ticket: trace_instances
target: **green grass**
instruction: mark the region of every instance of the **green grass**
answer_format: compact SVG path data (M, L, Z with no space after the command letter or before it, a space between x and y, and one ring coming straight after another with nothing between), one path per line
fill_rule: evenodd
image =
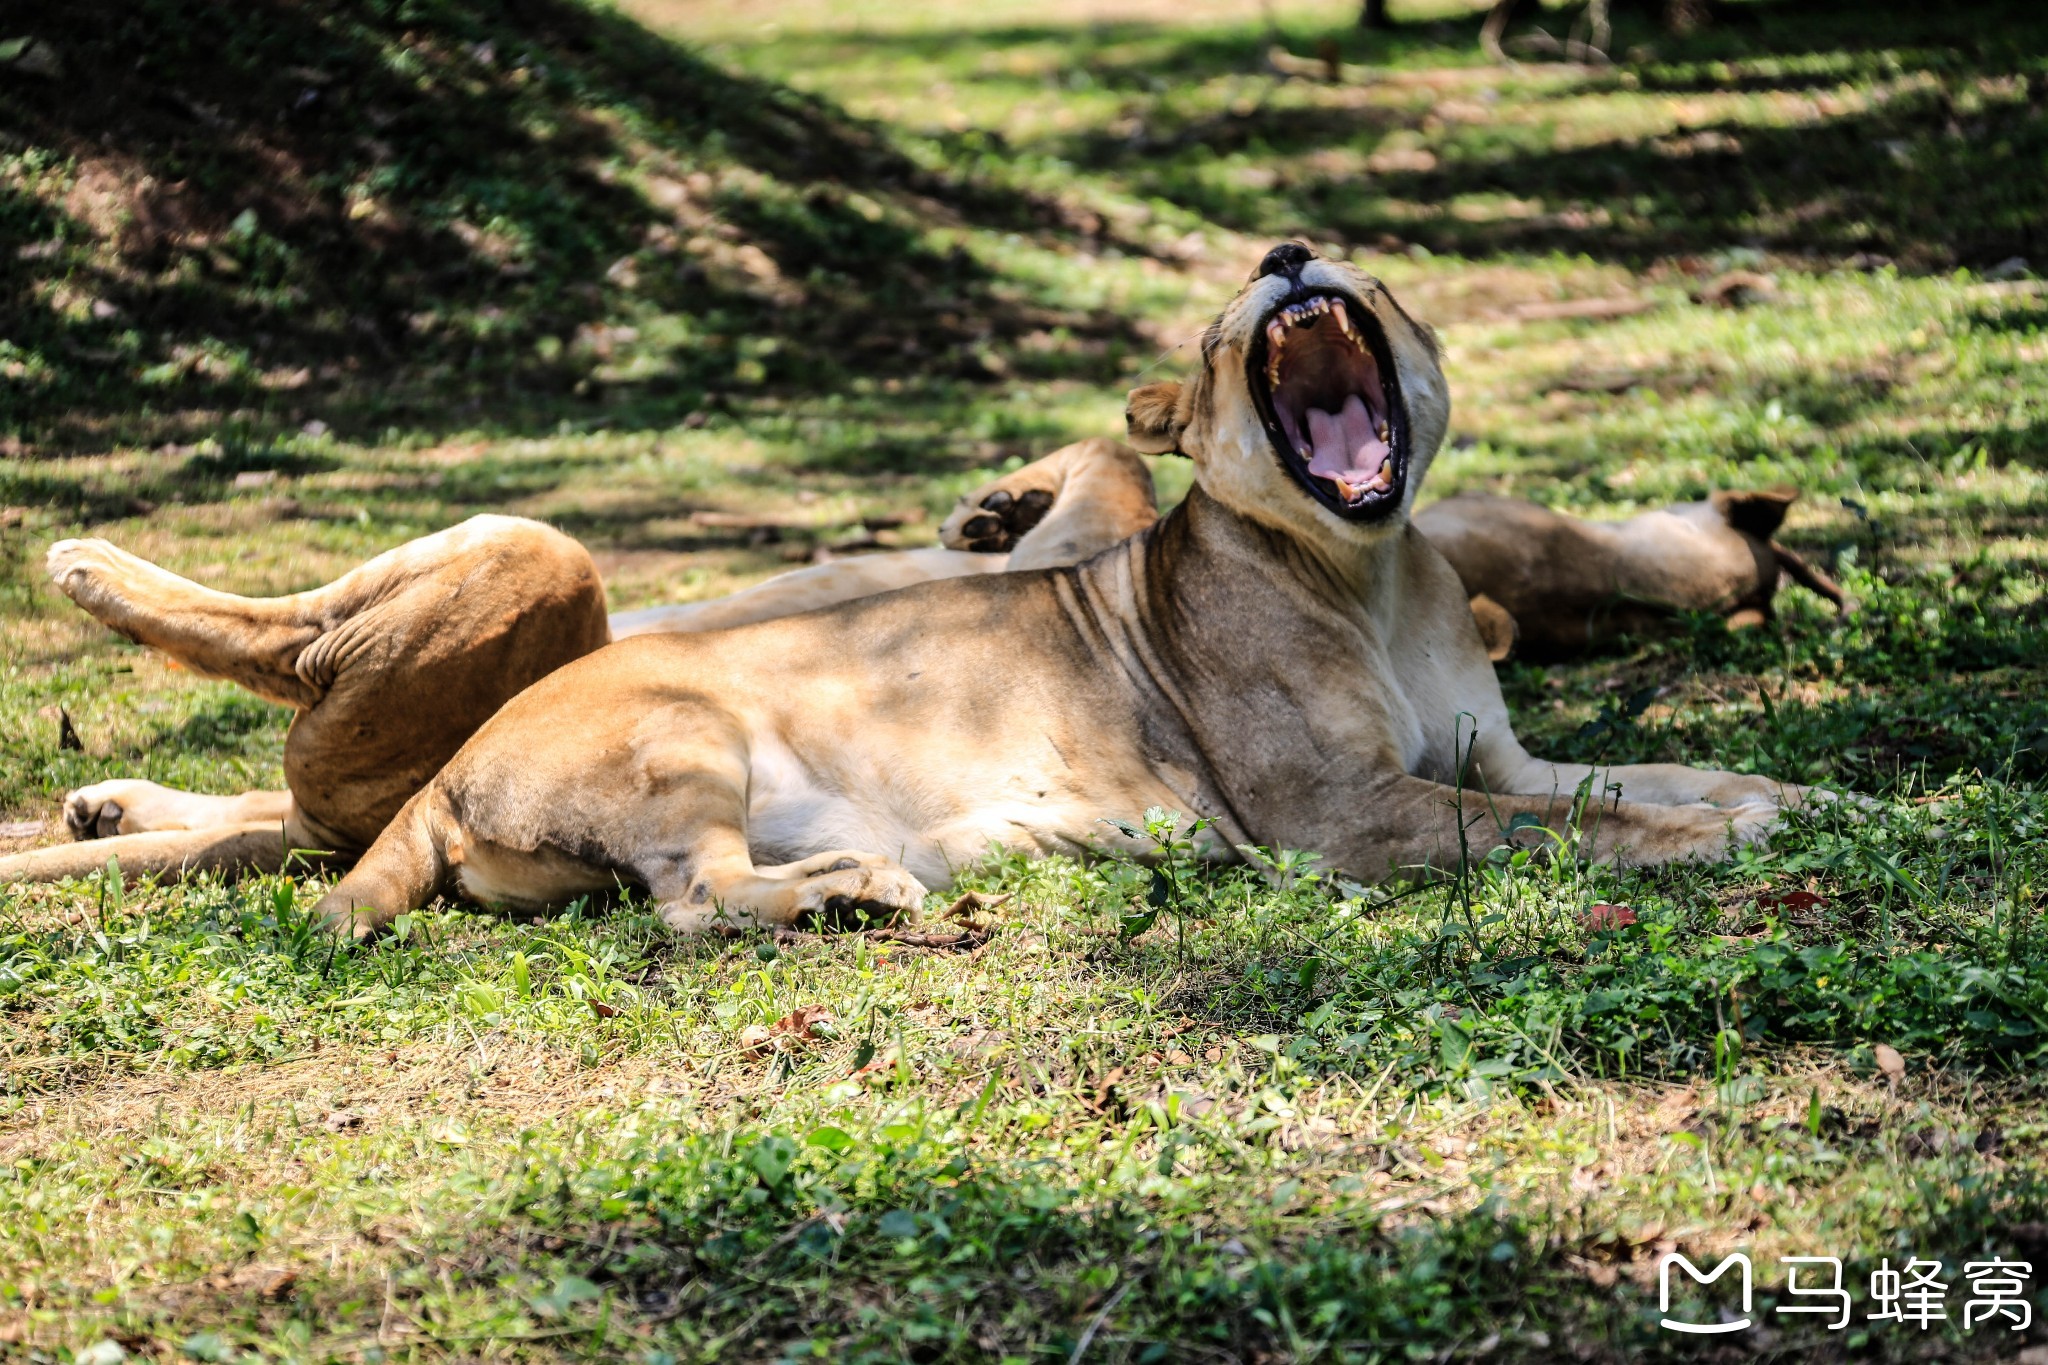
M107 1365L117 1354L221 1360L1331 1360L1695 1358L1700 1346L1657 1329L1655 1258L1751 1251L1764 1326L1727 1349L1788 1359L2011 1357L2033 1336L1961 1325L1964 1260L2048 1257L2045 1106L2048 661L2048 294L2006 258L2044 254L2043 21L2023 4L1873 15L1868 6L1760 3L1685 41L1622 21L1615 68L1485 67L1462 6L1396 0L1393 35L1351 29L1351 5L1126 4L698 5L265 3L228 28L173 0L37 14L66 76L0 80L0 734L0 817L46 821L68 787L129 773L214 791L279 783L284 713L107 636L41 582L40 553L57 536L97 533L207 582L254 593L307 587L394 543L483 510L546 517L594 547L619 607L714 596L863 533L923 544L958 491L1067 438L1113 431L1131 382L1184 367L1183 345L1277 236L1298 235L1366 263L1443 332L1458 411L1429 491L1488 488L1604 516L1739 485L1798 485L1787 541L1833 568L1863 608L1844 622L1795 588L1770 629L1734 637L1703 621L1579 666L1501 669L1518 730L1538 753L1709 764L1869 792L1876 811L1797 818L1771 849L1713 869L1616 874L1537 857L1471 868L1453 886L1362 892L1292 860L1280 876L991 859L971 884L1011 897L951 951L861 933L679 943L630 899L529 923L437 906L376 947L340 951L308 929L315 875L115 892L97 881L0 898L0 1355ZM1953 1324L1930 1333L1862 1321L1863 1277L1917 1254L1946 1261ZM1858 1321L1837 1335L1776 1314L1782 1254L1845 1257ZM1371 77L1336 85L1274 77L1264 54L1332 37ZM1530 320L1518 308L1582 297L1643 299L1648 310L1608 322ZM1767 273L1775 290L1743 309L1693 301L1725 269ZM763 1048L758 1030L821 1006L829 1027ZM741 529L703 512L800 513L803 525ZM60 707L86 747L58 747Z

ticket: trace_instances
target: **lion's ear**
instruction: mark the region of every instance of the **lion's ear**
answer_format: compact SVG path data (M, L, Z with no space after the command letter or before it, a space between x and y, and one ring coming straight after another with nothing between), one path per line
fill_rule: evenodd
M1151 454L1171 453L1177 451L1185 422L1179 412L1183 386L1177 382L1160 382L1136 388L1127 397L1126 420L1129 443L1141 452Z
M1797 489L1777 488L1766 490L1726 490L1712 493L1709 500L1731 528L1760 540L1768 541L1782 525L1791 504L1800 496Z

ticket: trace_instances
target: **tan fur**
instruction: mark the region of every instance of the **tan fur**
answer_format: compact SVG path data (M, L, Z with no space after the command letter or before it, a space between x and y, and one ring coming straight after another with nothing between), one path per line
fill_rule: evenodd
M1150 472L1130 447L1100 437L1066 446L964 496L940 528L941 547L853 557L787 573L720 599L613 614L610 625L614 640L645 634L717 630L787 616L943 578L1074 564L1146 527L1158 518Z
M607 641L602 583L584 548L557 531L519 519L485 515L382 554L323 588L281 598L253 600L201 587L99 540L59 541L47 555L53 581L80 605L112 629L163 651L202 675L228 679L295 709L283 760L290 791L207 797L128 779L93 784L67 796L63 815L74 837L96 842L0 858L0 882L80 876L116 856L127 873L275 868L288 848L347 855L368 847L405 802L512 694Z

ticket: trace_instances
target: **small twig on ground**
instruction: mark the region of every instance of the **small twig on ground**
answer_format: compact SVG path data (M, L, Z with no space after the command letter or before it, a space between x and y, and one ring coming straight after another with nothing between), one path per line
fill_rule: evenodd
M1089 1324L1069 1358L1068 1365L1078 1365L1088 1348L1110 1314L1143 1277L1142 1273L1133 1277L1117 1290Z

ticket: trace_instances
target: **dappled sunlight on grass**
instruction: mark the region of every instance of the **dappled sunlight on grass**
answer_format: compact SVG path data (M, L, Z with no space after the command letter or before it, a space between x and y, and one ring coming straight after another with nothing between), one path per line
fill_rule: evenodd
M307 923L319 874L116 891L102 881L0 892L0 1349L112 1365L111 1348L208 1360L1639 1359L1688 1345L1656 1330L1654 1258L1842 1254L1857 1277L1879 1256L2048 1258L2038 1057L2048 1038L2043 822L2048 820L2048 296L2039 280L2048 124L2037 6L1870 13L1850 3L1736 4L1734 21L1681 40L1622 17L1610 67L1480 59L1477 4L1395 0L1392 32L1361 33L1351 3L635 4L627 14L568 1L262 4L225 36L165 0L114 10L96 1L38 16L77 89L13 71L0 87L0 298L0 848L48 842L66 789L117 775L223 792L278 784L287 713L106 635L46 584L40 556L60 536L95 533L214 587L285 593L479 511L543 517L591 546L618 607L705 599L851 547L926 545L961 491L1070 439L1116 432L1130 385L1184 372L1192 338L1278 236L1364 263L1442 334L1456 409L1425 497L1481 488L1604 516L1744 486L1800 489L1782 539L1838 577L1861 609L1845 618L1794 586L1758 631L1693 619L1580 664L1500 669L1518 733L1546 757L1707 764L1873 795L1794 818L1772 846L1716 867L1621 873L1526 855L1369 891L1281 855L1269 872L992 859L965 884L1012 899L934 948L880 931L676 941L630 893L537 922L437 905L369 947L338 948ZM1331 39L1340 81L1280 74L1272 48L1305 60ZM1897 1359L1923 1341L1873 1327L1856 1352ZM1953 1357L2002 1349L1983 1331L1925 1339ZM1192 475L1171 455L1150 461L1169 503ZM1781 1355L1837 1349L1786 1334Z

